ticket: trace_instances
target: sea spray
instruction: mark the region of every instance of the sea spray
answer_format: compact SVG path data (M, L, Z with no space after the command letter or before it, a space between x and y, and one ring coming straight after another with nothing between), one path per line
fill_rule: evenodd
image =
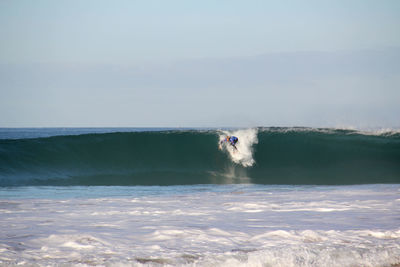
M257 131L255 127L250 129L244 129L233 131L222 131L220 135L220 142L226 138L226 136L234 136L238 137L239 141L236 145L237 150L230 146L225 143L223 147L227 152L234 163L239 164L245 167L250 167L254 165L255 161L253 157L253 145L258 144Z

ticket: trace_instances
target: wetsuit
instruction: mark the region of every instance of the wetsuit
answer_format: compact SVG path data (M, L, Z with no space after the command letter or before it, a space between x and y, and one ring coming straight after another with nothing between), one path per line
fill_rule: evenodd
M234 136L227 136L225 139L220 141L220 146L221 146L223 142L229 142L237 151L236 144L238 142L238 138ZM221 150L221 147L220 148Z
M238 141L238 138L234 136L231 136L229 139L229 143L230 141L231 145L235 146Z

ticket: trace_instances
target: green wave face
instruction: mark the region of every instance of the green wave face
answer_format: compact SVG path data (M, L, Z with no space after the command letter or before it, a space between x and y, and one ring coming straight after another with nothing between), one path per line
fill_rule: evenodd
M41 185L171 185L239 183L278 184L319 184L323 185L340 184L400 183L400 135L395 133L383 135L369 135L352 131L324 129L284 128L262 128L233 131L162 131L91 134L28 139L0 139L0 186ZM239 136L238 151L225 144L220 150L219 141L226 135Z

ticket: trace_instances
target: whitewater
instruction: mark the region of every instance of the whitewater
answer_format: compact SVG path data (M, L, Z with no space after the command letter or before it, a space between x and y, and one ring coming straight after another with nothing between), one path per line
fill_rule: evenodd
M221 148L228 152L231 159L234 163L239 164L245 167L249 167L254 165L255 161L253 158L253 145L258 143L257 134L257 129L252 129L241 130L231 131L222 131L219 137L219 142L220 142L226 139L226 136L236 136L240 141L236 145L236 149L229 145L226 141Z
M391 266L400 262L400 230L398 222L400 217L400 185L335 186L331 187L315 186L222 185L198 185L194 186L142 187L59 187L2 189L0 203L0 264L4 266L14 265L71 266L269 266Z
M353 130L273 127L244 129L175 129L91 128L0 129L0 266L350 266L392 267L400 265L400 135L397 131L365 132ZM219 148L219 143L227 134L239 137L238 152L228 145Z

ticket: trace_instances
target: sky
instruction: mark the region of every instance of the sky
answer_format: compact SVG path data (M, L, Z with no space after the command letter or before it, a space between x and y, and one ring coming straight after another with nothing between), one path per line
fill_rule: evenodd
M307 126L311 127L400 128L400 1L345 0L329 1L322 0L296 1L218 1L162 0L158 1L46 0L1 0L0 5L0 127L242 127L265 126Z

